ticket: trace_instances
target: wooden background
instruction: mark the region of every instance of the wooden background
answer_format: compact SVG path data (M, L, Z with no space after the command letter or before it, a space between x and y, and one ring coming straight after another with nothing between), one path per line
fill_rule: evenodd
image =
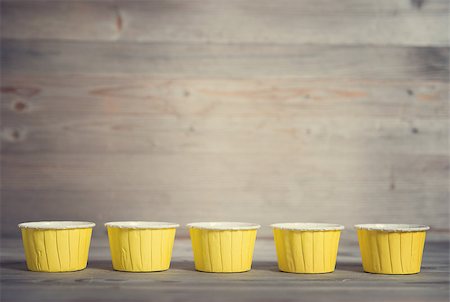
M361 0L161 1L77 1L7 0L1 2L1 222L3 237L18 237L16 223L32 220L74 219L95 221L99 224L112 220L161 220L182 223L205 220L228 220L256 222L266 225L273 222L302 221L335 222L351 227L355 223L383 222L428 223L434 230L449 231L449 124L449 9L447 0ZM270 237L270 229L266 227L259 234ZM100 224L94 234L101 235L104 229Z

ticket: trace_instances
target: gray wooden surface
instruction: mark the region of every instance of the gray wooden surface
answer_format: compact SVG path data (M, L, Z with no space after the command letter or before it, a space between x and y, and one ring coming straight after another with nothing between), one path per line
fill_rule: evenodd
M193 265L192 254L189 240L182 236L176 240L171 269L165 272L151 273L128 273L113 271L111 267L109 252L105 237L93 239L88 268L83 271L71 273L38 273L26 271L21 243L18 239L3 240L1 267L2 301L56 301L60 302L71 301L225 301L415 301L449 301L449 266L448 262L449 246L448 237L429 235L426 244L421 273L415 275L395 276L369 274L362 271L358 247L354 239L346 234L345 239L341 240L336 271L330 274L307 275L278 272L273 241L267 238L258 238L255 249L253 268L250 272L233 274L216 274L196 272Z
M36 74L41 75L54 74L65 75L69 74L128 75L140 75L163 76L170 80L174 78L196 77L206 80L210 78L253 78L262 79L269 78L282 79L288 77L298 77L302 79L353 80L415 80L448 82L449 46L441 47L346 45L314 45L306 44L298 45L292 44L286 45L247 43L241 44L223 43L157 42L106 42L5 39L1 42L3 50L1 60L3 73L12 74Z
M445 0L331 0L233 1L19 0L1 0L0 37L1 183L1 301L313 301L449 301L449 121L449 2ZM182 228L178 233L171 270L152 274L119 273L112 270L103 222L113 220L161 220L182 223L204 220L235 220L262 223L255 250L253 270L243 274L207 274L194 271L187 231ZM26 272L17 223L32 220L87 220L96 222L88 269L74 273L51 274ZM372 222L423 223L433 227L427 238L422 273L409 276L386 276L363 273L352 224ZM343 233L336 273L319 275L297 275L278 272L269 223L291 221L340 222L351 229Z
M91 220L100 224L112 220L161 220L182 223L203 220L238 220L266 224L285 221L312 221L341 223L349 227L356 223L373 222L424 223L438 231L449 232L448 200L449 166L448 94L449 86L448 1L435 0L337 1L224 1L84 1L7 1L1 1L1 236L18 238L17 223L30 220ZM95 236L103 235L103 227L95 228ZM261 235L270 236L270 230L263 228Z
M248 1L233 0L229 1L198 0L190 1L172 1L76 0L71 1L63 0L6 0L3 9L3 20L2 38L27 39L53 39L87 41L191 42L200 43L257 43L280 44L345 44L448 46L448 0L380 0L376 1L364 0L329 1L292 0L272 1L268 0Z

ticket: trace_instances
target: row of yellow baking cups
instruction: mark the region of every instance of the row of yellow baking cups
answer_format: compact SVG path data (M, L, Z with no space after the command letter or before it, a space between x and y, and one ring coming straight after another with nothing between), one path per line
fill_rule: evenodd
M80 270L86 268L92 229L96 224L88 222L54 221L52 222L31 222L19 224L21 229L27 265L30 271L62 272ZM356 225L363 266L365 272L387 274L414 274L420 271L426 232L430 227L420 225L378 224ZM105 224L108 234L113 267L117 271L142 272L163 271L169 269L177 224L162 222L110 222ZM327 273L335 270L340 234L345 227L335 224L301 223L281 223L270 225L273 229L279 269L284 272L297 273ZM209 272L244 272L251 269L256 233L260 225L249 223L225 222L188 223L194 257L195 267L198 271Z

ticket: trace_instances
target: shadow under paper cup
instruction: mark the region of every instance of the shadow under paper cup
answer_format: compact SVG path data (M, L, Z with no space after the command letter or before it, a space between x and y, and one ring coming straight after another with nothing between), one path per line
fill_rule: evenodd
M39 222L28 222L17 225L21 230L27 266L30 271L47 272L65 272L82 270L87 267L88 255L92 232L95 223L90 222L72 221L43 221Z
M308 273L308 274L333 272L335 270L340 234L344 228L342 225L321 223L278 223L272 225L278 260L278 264L280 271L294 273Z
M257 230L261 225L251 223L231 222L202 222L198 223L191 223L186 226L190 228L190 234L194 256L195 267L197 271L222 273L245 272L251 269L253 254Z
M105 224L107 229L112 260L113 268L118 271L137 272L148 272L163 271L169 269L171 260L176 230L179 225L174 223L162 222L127 221L121 222L109 222Z
M357 230L358 238L364 271L371 273L386 274L414 274L420 272L423 252L425 242L426 232L429 228L429 226L409 224L362 224L354 226Z

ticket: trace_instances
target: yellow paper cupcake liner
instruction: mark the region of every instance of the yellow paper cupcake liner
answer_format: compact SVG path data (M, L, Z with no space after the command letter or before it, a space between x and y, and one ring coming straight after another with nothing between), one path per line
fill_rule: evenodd
M248 271L251 269L254 247L257 233L256 229L207 229L191 227L190 232L195 265L196 270L206 272L227 273Z
M357 232L364 271L372 273L389 274L412 274L419 273L420 271L426 234L425 230L412 232L402 231L389 231L362 229L358 229Z
M152 228L138 228L116 227L107 225L110 249L112 260L113 268L118 271L139 272L146 272L163 271L169 269L171 260L176 230L177 225L169 224L164 226L168 228L157 228L157 226L152 226Z
M92 231L92 228L60 229L42 229L22 228L21 232L24 246L27 268L32 271L47 272L65 272L81 270L87 267L88 255Z
M322 224L297 224L279 224L271 225L275 228L273 230L278 262L279 271L294 273L308 273L308 274L333 272L335 269L340 235L342 226ZM318 226L322 226L321 230Z

